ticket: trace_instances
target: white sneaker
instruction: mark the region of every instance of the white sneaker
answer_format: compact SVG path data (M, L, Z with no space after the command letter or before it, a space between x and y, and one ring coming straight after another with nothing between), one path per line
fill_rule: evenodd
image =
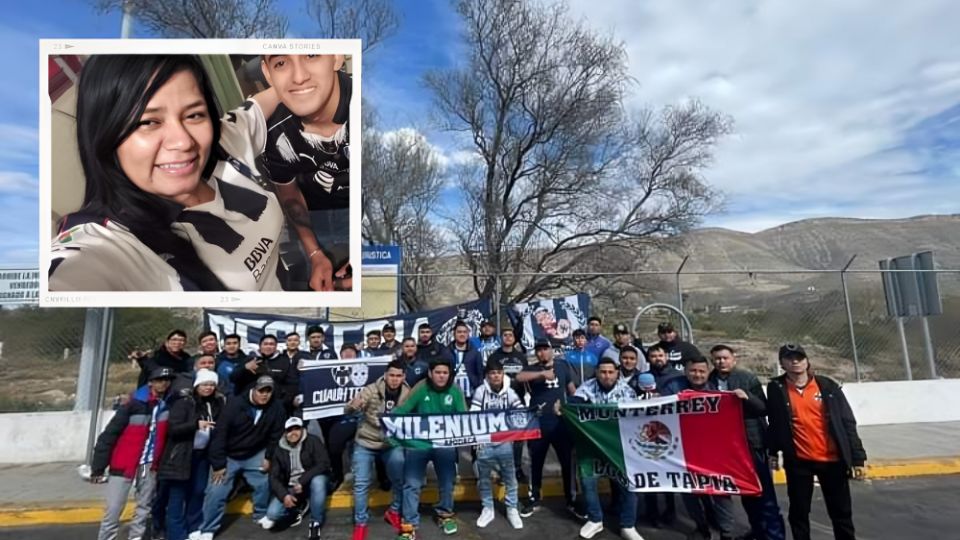
M187 540L201 540L201 532L198 530L190 533Z
M602 522L595 522L589 521L580 529L579 536L586 539L590 539L602 532L604 527Z
M520 515L518 509L514 508L508 508L506 512L506 516L509 523L514 529L523 529L523 523Z
M495 517L495 513L493 507L484 507L481 512L480 516L477 520L476 524L478 528L485 528L493 521Z
M207 533L202 533L198 536L198 540L213 540L214 534L210 532L205 532Z
M622 528L620 532L621 537L626 540L644 540L634 527L628 528Z
M268 530L274 526L275 522L267 517L266 516L255 522L263 528L261 529Z

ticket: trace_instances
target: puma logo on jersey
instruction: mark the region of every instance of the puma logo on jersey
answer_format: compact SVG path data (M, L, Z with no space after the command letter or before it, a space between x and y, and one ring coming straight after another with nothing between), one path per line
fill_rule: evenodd
M248 270L253 271L256 269L257 265L267 254L269 250L269 247L274 241L266 237L262 237L260 241L250 253L250 255L243 260Z

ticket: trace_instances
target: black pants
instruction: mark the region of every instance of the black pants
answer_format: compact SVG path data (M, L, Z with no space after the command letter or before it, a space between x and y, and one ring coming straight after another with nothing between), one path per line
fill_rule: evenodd
M813 493L813 482L814 476L818 477L828 514L832 523L835 540L855 540L855 533L852 517L852 505L846 466L841 462L815 462L799 460L785 467L789 505L788 519L794 540L810 540L809 516Z
M564 495L568 504L574 501L573 485L572 438L565 425L559 421L552 425L546 425L541 421L542 435L540 439L528 441L528 448L531 459L531 498L540 500L543 475L543 469L549 448L552 446L557 456L561 470Z

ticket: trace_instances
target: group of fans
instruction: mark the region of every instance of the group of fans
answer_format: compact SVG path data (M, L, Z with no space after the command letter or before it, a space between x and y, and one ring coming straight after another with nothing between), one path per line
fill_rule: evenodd
M561 403L611 404L675 394L687 390L732 392L742 400L745 432L763 494L741 499L749 521L749 531L737 537L731 496L681 494L682 502L695 527L688 538L712 538L714 528L722 539L784 539L786 534L770 470L783 464L787 479L790 529L795 540L810 539L809 513L816 475L837 539L855 539L848 478L864 478L866 455L857 433L855 418L837 381L814 373L804 348L789 343L778 350L783 375L770 380L765 394L757 376L737 366L736 351L724 344L713 346L709 358L679 337L670 322L658 325L659 342L644 349L624 325L615 325L613 342L601 335L601 319L592 316L585 330L574 331L573 347L558 356L549 341L537 341L531 360L509 327L496 336L496 326L486 321L476 337L465 322L457 322L450 345L438 343L429 324L419 325L416 336L398 340L393 324L368 332L365 344L343 344L338 352L328 347L322 326L307 329L308 346L302 349L298 333L286 334L283 352L275 335L264 335L255 354L244 353L239 335L224 336L221 350L215 333L202 333L196 355L185 353L186 333L174 330L154 353L130 355L141 369L137 390L122 399L94 449L91 481L107 483L107 505L98 538L116 539L120 517L131 487L135 487L136 510L130 526L130 539L151 538L210 540L220 528L228 498L236 492L239 476L253 491L253 518L263 529L298 525L309 512L309 539L318 539L325 520L326 498L344 482L343 457L352 441L354 540L368 538L369 492L376 476L380 488L393 494L383 518L396 530L398 540L416 539L420 522L419 504L428 462L433 464L440 498L431 515L445 535L458 532L452 489L459 478L460 450L451 447L403 448L386 440L379 420L386 413L453 413L474 410L530 408L538 412L541 438L527 441L530 476L523 469L523 443L491 443L469 448L483 508L475 524L483 529L496 519L492 474L505 486L506 521L517 530L541 508L544 464L551 446L559 462L566 508L581 523L580 537L593 538L604 530L597 477L581 474L577 491L573 435L559 415ZM344 415L317 421L322 438L308 432L300 410L299 372L308 361L393 355L383 376L362 389L344 408ZM636 528L638 504L648 525L658 527L676 521L673 493L645 493L642 498L612 480L610 508L617 516L621 538L643 540ZM521 502L519 485L528 484L528 495Z

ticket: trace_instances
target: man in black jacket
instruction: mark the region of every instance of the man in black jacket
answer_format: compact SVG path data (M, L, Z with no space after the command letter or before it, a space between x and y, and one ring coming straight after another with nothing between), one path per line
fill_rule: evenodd
M658 344L666 351L669 364L674 369L679 372L684 372L686 361L691 358L699 358L703 356L698 349L691 343L680 339L676 330L672 323L668 322L661 322L658 326L657 331L659 340Z
M429 364L433 360L441 358L452 362L453 358L449 350L436 340L432 329L428 323L421 323L418 328L417 356Z
M201 528L201 540L210 540L219 528L223 516L227 498L232 488L235 476L241 473L253 489L253 518L262 524L270 498L270 491L267 473L279 440L282 435L285 416L283 407L274 395L275 384L271 377L264 375L258 378L253 386L243 394L229 399L214 429L208 452L212 473L204 503L204 522Z
M770 381L767 388L769 427L768 446L771 460L776 464L777 454L782 452L787 481L789 504L788 520L794 540L810 540L809 514L813 490L813 477L818 479L837 540L854 540L855 536L848 478L865 479L866 452L858 435L854 415L838 383L827 377L813 374L806 352L799 345L790 344L780 347L779 358L785 374Z
M708 387L719 390L735 392L742 402L745 429L756 472L763 491L760 497L742 497L741 501L751 526L751 534L746 537L756 540L784 540L786 536L785 527L780 511L771 473L766 460L766 398L759 380L753 373L737 367L737 360L735 352L729 345L719 344L710 350L714 368L709 377Z
M234 370L231 377L236 389L246 389L259 377L263 375L269 375L274 381L277 386L274 398L282 403L287 416L292 415L294 408L294 400L299 393L299 377L298 360L277 351L277 337L269 333L261 338L258 353L240 369Z
M131 353L128 358L135 361L140 369L137 385L138 388L147 384L150 374L160 368L168 368L176 372L190 372L192 365L190 361L190 356L184 349L187 339L186 333L181 330L173 330L168 335L164 343L153 354L147 355L138 350Z
M270 485L274 498L269 505L266 518L260 522L263 529L270 529L279 521L293 516L295 526L300 520L300 509L309 505L311 517L308 540L317 540L326 515L326 500L329 486L330 460L326 449L319 439L308 435L300 418L291 416L285 423L285 432L273 457L270 472Z

